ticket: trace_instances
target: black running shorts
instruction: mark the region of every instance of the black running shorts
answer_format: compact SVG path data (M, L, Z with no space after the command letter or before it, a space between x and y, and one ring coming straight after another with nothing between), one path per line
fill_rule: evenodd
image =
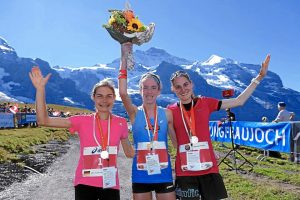
M80 184L76 186L75 187L75 200L108 200L106 199L113 200L120 200L120 191L117 189L104 189L99 187L95 187L86 185L82 185Z
M145 193L149 192L154 191L157 193L167 193L175 191L175 188L172 182L168 183L151 183L147 184L143 183L133 183L132 185L132 189L133 193Z
M176 183L175 181L176 191L176 195L177 199L182 200L199 200L201 195L201 200L216 200L223 199L228 197L226 189L222 178L220 174L216 173L212 173L214 174L210 174L198 176L180 176L176 177Z

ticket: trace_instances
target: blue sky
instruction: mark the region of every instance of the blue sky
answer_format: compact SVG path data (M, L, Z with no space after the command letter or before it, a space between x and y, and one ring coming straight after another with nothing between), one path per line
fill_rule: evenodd
M143 23L156 22L156 30L153 39L147 44L140 47L135 45L134 49L146 50L152 46L163 49L173 55L192 60L205 61L213 54L246 63L259 64L265 57L267 53L271 53L270 69L281 76L284 86L300 91L300 11L300 0L254 0L248 1L232 0L130 0L131 5ZM33 58L37 57L49 62L51 66L57 65L64 66L91 66L97 63L109 63L120 55L119 44L112 39L101 25L107 22L109 16L108 9L124 9L125 0L13 0L0 0L0 36L6 39L9 44L16 49L19 56Z

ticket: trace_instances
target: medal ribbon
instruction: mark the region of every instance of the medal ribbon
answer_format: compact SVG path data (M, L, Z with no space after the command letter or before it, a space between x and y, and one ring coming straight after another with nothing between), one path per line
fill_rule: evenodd
M154 125L154 129L150 122L150 120L148 115L147 110L143 104L143 106L144 114L147 126L148 134L150 142L157 141L158 137L158 121L157 110L157 106L155 103L154 112L155 120ZM154 133L153 134L152 140L150 136L149 130L150 130Z
M195 120L195 116L193 104L193 99L192 102L190 113L190 117L189 115L182 103L180 100L180 107L182 119L187 133L189 136L189 138L192 134L192 136L196 136ZM187 129L187 125L190 130L189 132Z
M111 118L111 114L109 114L108 122L108 126L107 130L108 130L107 134L104 135L102 129L101 123L100 122L100 118L98 114L96 114L96 118L98 129L99 127L99 132L101 141L100 141L101 143L102 151L105 151L106 150L108 145L109 145L110 133L110 129L111 127L110 128L111 122L110 124Z

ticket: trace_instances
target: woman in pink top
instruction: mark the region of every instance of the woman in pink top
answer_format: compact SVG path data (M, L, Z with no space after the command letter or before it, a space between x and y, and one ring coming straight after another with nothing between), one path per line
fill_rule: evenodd
M63 128L69 128L71 133L78 133L80 140L80 157L77 168L74 182L75 190L75 200L90 199L88 200L109 199L120 200L119 183L117 165L117 155L121 141L126 157L134 157L134 151L128 139L128 129L126 119L112 114L111 110L114 104L116 95L113 85L109 80L104 80L96 84L92 91L91 98L95 103L96 113L89 115L83 115L73 116L69 118L63 118L57 117L53 118L49 117L46 110L45 91L45 86L51 75L49 73L45 78L38 67L34 67L29 75L32 82L36 90L36 111L38 124L43 126Z

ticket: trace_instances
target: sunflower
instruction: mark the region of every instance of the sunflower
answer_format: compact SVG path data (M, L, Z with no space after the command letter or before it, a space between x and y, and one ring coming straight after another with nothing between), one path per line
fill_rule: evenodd
M110 16L109 23L108 21L109 25L111 25L117 20L112 16Z
M141 28L142 26L143 28L143 24L136 18L134 18L130 21L129 22L127 26L127 29L128 31L139 32Z

